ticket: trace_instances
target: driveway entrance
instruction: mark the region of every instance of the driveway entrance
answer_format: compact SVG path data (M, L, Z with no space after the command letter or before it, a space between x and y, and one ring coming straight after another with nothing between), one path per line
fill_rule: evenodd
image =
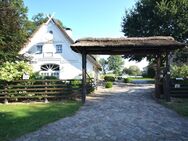
M164 96L167 101L170 101L170 85L169 87L170 81L170 52L177 49L183 48L187 45L186 44L175 41L174 38L170 37L160 36L156 36L158 37L140 37L134 38L136 37L124 38L90 38L80 39L75 42L71 47L75 52L83 54L82 55L82 81L83 85L82 92L82 103L85 103L86 94L87 90L86 85L86 71L87 73L86 66L86 58L87 54L110 55L125 55L129 56L134 55L149 56L154 58L156 62L155 90L155 96L160 99L162 85L163 87L163 92ZM165 66L164 64L165 61Z
M99 141L165 141L188 141L188 119L179 116L174 111L170 110L159 104L153 99L152 94L154 91L154 85L142 84L128 85L121 83L119 83L109 90L102 87L100 87L94 95L87 97L87 100L83 107L74 116L65 118L54 123L48 125L35 132L31 133L20 138L15 141Z

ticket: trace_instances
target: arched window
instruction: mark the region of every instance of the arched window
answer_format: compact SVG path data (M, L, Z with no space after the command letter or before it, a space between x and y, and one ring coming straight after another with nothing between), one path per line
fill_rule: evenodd
M54 76L58 78L59 78L59 72L60 70L59 65L55 64L45 64L41 66L41 69L40 74L44 76Z

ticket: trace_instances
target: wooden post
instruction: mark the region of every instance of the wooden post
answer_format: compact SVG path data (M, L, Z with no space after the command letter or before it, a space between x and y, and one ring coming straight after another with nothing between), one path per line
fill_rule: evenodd
M5 83L4 92L5 95L4 104L8 104L8 98L7 100L8 94L8 86L7 82Z
M161 55L159 54L157 54L157 59L156 57L157 61L156 71L155 78L155 96L156 98L160 98L161 93L160 92L160 85L159 87L160 83L159 85L160 81L159 82L160 78L160 74L161 60Z
M85 49L82 53L82 97L81 95L82 99L82 103L84 104L85 102L87 90L86 89L86 66L87 62L86 58L87 54L86 55Z
M46 96L47 96L47 86L48 84L46 80L45 82L45 94L44 103L48 103L48 100Z
M165 93L165 98L168 103L170 100L170 66L169 55L170 57L169 51L166 51L166 66L165 77L165 81L164 79L165 83L165 90L166 88L164 95Z

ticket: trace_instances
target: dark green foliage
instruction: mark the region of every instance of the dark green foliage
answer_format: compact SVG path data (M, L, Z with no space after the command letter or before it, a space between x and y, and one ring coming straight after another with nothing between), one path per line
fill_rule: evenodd
M27 29L26 25L28 20L27 17L27 9L24 5L22 0L12 0L7 2L1 1L0 2L0 46L0 64L1 64L5 61L13 61L18 60L18 53L23 46L24 42L25 43L27 36Z
M56 79L57 81L58 78L54 76L44 76L43 79L53 80Z
M33 22L35 25L35 26L39 26L44 23L47 22L48 18L42 13L38 13L38 14L33 16L32 18Z
M132 81L132 79L130 78L124 78L124 83L131 83Z
M146 78L154 78L155 76L155 69L152 67L148 66L147 71L142 74L143 77Z
M104 79L106 81L114 82L115 81L115 77L113 76L105 76Z
M153 36L171 36L175 38L177 40L181 42L187 42L188 32L188 1L186 0L138 0L138 1L133 9L125 12L125 16L123 18L122 27L122 31L123 31L125 36L132 37L141 37L146 36L144 37ZM127 55L123 57L128 58L130 57L130 60L138 60L140 61L144 56ZM187 61L187 56L182 56L182 52L179 58L181 58L181 60L183 60ZM149 55L145 55L149 61L153 56ZM184 58L182 59L182 57L186 57Z
M105 84L105 88L112 88L113 84L112 82L106 82Z
M122 67L124 63L122 57L119 55L111 55L108 59L108 64L109 70L112 70L115 75L121 75L121 73Z

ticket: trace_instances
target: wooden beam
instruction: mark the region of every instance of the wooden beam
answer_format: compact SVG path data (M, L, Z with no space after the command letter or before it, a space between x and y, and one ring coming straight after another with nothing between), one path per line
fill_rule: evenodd
M170 100L170 60L169 62L170 52L168 51L166 51L166 59L165 57L166 61L166 67L165 65L166 69L165 74L165 80L164 78L165 84L165 88L164 93L166 101L169 102Z
M87 90L86 89L86 66L87 62L86 57L87 55L85 50L83 50L82 53L82 94L81 99L82 97L82 103L84 104L85 103Z
M160 98L161 93L160 88L160 74L161 60L161 55L159 52L157 55L157 59L156 57L157 61L156 69L155 80L155 96L156 98Z

